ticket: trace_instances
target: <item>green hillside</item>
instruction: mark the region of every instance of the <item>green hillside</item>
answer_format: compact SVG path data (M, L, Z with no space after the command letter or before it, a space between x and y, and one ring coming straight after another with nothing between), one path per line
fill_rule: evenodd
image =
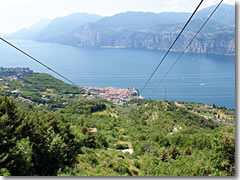
M48 74L33 73L33 74L23 78L16 81L12 80L8 80L6 81L8 89L7 90L3 90L3 83L0 93L2 95L6 94L9 96L16 98L18 102L29 102L33 105L37 106L41 105L46 109L52 110L57 108L64 107L63 104L67 102L69 99L73 98L78 97L85 93L85 91L78 87L73 86L66 83L60 80L59 80Z
M2 89L0 99L0 174L5 176L16 175L28 175L45 176L49 175L68 176L231 176L235 175L235 121L234 110L196 103L173 102L149 100L133 100L124 105L115 105L103 99L90 100L81 96L82 92L69 85L46 74L34 74L20 80L8 82L9 89ZM10 93L14 90L28 94L29 101L24 101L15 94ZM33 94L42 99L41 93L45 94L46 105L33 99Z

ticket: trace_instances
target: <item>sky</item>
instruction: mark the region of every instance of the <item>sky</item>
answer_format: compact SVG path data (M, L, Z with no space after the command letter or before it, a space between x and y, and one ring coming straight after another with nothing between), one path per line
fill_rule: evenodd
M28 27L42 19L52 19L59 16L65 16L74 13L79 12L83 12L105 16L110 16L122 12L132 11L155 12L157 13L162 12L193 12L197 6L200 0L0 0L0 34L8 34L16 31L24 27ZM221 0L205 0L201 7L202 8L217 4ZM234 5L235 1L233 0L224 0L223 3L228 4Z

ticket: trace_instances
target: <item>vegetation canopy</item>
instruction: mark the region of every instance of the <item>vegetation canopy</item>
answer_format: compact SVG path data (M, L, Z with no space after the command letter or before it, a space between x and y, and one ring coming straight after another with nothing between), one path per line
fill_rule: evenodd
M4 79L4 83L8 82L8 89L1 88L0 105L0 174L4 176L17 176L21 175L42 176L54 175L63 176L231 176L235 175L235 119L234 110L225 108L197 103L174 102L139 99L134 99L123 105L116 105L106 100L97 98L93 100L88 99L83 90L69 85L46 74L34 73L22 79L12 80Z

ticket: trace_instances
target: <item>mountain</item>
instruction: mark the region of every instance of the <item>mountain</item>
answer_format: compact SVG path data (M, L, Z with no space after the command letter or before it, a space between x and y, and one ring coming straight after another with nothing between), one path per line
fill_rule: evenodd
M130 12L120 13L112 16L102 17L97 15L82 13L78 13L63 17L58 17L39 30L37 34L34 30L34 34L31 29L26 29L16 33L14 37L29 39L46 42L54 42L71 45L85 47L130 48L140 48L158 50L165 50L169 48L171 44L175 39L185 23L191 15L191 13L164 12L160 13L146 12ZM222 4L192 44L187 51L195 53L223 54L228 55L235 55L235 7L231 5ZM203 9L197 12L172 50L180 52L183 50L183 45L186 46L191 39L205 21L216 5L214 5Z
M159 13L133 12L127 12L114 15L114 16L103 18L95 23L89 23L81 26L73 32L60 38L58 42L66 44L89 47L134 48L139 48L159 50L166 50L171 44L177 36L187 19L190 17L190 13ZM204 28L203 30L187 51L197 53L221 54L230 55L235 55L235 27L234 23L232 24L234 17L234 6L226 5L222 5L221 7L213 17ZM175 51L183 51L183 45L187 45L187 44L205 21L210 12L215 6L213 6L199 11L195 18L190 23L172 50ZM228 21L221 21L224 12Z
M53 20L42 20L40 21L28 28L26 28L11 34L3 36L7 38L18 39L28 39L42 41L55 41L60 37L66 34L70 33L76 29L80 26L83 25L88 22L95 22L103 17L97 15L84 13L75 13L68 16L62 17L58 17Z
M212 16L211 20L212 20L219 23L224 24L235 24L235 6L230 5L226 4L222 4L218 9L214 15ZM207 16L215 9L216 5L215 5L203 9L197 13L195 18L197 19L209 17Z
M113 16L106 17L96 22L97 25L105 26L118 27L149 27L154 26L158 24L175 24L185 22L189 15L189 13L184 13L166 12L162 13L142 12L136 12L128 11L130 12L120 13Z
M50 19L43 19L38 22L27 28L24 28L14 33L6 35L4 35L5 38L12 39L34 39L41 30L48 25L51 21Z
M43 41L57 41L59 37L60 37L66 34L70 33L75 30L80 26L85 24L89 22L95 22L103 17L97 15L84 13L76 13L68 16L62 17L58 17L56 18L43 29L38 35L36 39L36 40Z

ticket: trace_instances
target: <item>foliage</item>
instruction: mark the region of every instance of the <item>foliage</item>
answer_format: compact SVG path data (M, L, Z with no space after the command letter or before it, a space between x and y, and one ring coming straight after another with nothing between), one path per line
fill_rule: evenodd
M79 89L71 86L46 74L33 74L21 80L9 83L11 90L21 90L24 98L30 99L34 102L20 101L18 96L4 91L5 96L0 96L0 174L5 176L16 175L41 175L78 176L194 176L235 176L235 132L234 128L235 120L233 110L203 105L198 103L190 103L178 102L179 106L172 102L147 100L133 100L122 106L113 104L101 99L92 100L81 98ZM216 112L220 112L231 118L223 123L217 123L214 118L206 119L203 115L214 116ZM124 149L132 149L134 153L120 152ZM47 98L41 97L42 92Z
M98 111L102 111L106 109L106 105L104 103L97 101L93 101L85 99L83 99L76 101L72 102L65 107L66 108L61 111L64 113L79 114L86 114L93 113Z
M44 113L28 112L23 109L18 109L13 102L13 101L5 97L0 97L0 124L1 128L0 132L1 136L0 142L0 167L8 169L12 175L54 175L60 167L71 164L80 147L80 143L75 141L75 137L71 130L70 125L64 118L53 113Z
M9 170L8 170L5 168L1 168L0 171L0 176L10 176L10 174Z
M9 91L5 92L6 93L10 96L10 95L15 98L19 97L24 100L30 101L34 103L43 105L47 106L49 110L53 110L55 108L63 108L67 100L66 99L74 98L76 96L80 96L80 95L85 93L83 89L67 84L62 81L57 79L52 76L47 74L38 73L34 73L18 81L8 81ZM14 90L20 91L20 95L17 95L10 92Z
M235 173L235 135L233 129L229 128L227 132L225 129L220 129L214 133L214 135L212 139L212 146L213 152L210 158L211 163L214 168L214 172L213 175L224 176L233 176Z

